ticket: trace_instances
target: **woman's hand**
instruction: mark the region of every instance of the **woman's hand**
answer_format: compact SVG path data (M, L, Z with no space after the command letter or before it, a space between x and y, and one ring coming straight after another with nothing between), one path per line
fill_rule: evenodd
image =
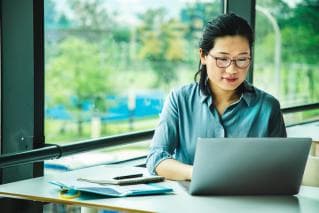
M157 174L171 180L191 180L192 175L193 167L192 165L185 164L178 161L174 159L167 159L160 162L160 163L156 168L156 170Z

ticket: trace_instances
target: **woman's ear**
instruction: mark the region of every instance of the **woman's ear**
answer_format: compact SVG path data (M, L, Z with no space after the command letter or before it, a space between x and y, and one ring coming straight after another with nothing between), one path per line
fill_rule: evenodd
M206 65L206 54L205 56L204 52L202 48L199 48L199 52L200 60L202 65Z

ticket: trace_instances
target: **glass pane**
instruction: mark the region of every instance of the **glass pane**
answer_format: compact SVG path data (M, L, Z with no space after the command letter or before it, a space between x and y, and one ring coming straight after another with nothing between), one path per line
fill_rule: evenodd
M319 55L319 30L317 21L319 20L318 5L315 1L301 0L291 1L285 0L281 1L269 0L256 0L256 39L254 61L254 84L258 87L267 91L279 99L281 103L282 107L301 105L317 102L319 101L319 85L315 82L319 82L319 65L318 61Z
M192 82L199 63L198 54L198 40L204 25L208 20L221 13L221 1L201 0L197 1L189 0L170 1L166 0L129 0L125 1L117 0L45 0L45 134L47 143L60 143L77 141L81 139L95 138L155 128L166 95L173 87L183 84ZM124 148L128 151L123 154L124 158L130 150L140 154L142 148L145 154L148 143L141 143Z
M296 113L292 113L284 114L284 118L286 126L293 125L295 124L308 122L317 121L319 120L319 109L315 109L313 110L301 111Z

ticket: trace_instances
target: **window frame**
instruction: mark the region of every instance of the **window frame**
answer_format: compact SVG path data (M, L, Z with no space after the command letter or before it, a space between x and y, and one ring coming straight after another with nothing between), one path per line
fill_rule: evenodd
M49 147L45 147L44 128L44 30L43 26L44 16L44 0L25 0L23 4L17 0L1 0L1 9L1 69L2 73L1 92L2 101L1 106L1 119L2 129L1 154L17 153L17 155L27 151L29 155L22 157L24 163L27 162L42 161L56 156L61 157L64 150L66 155L84 151L83 146L85 145L87 151L100 148L105 147L105 141L111 140L118 141L118 144L112 142L112 146L119 145L123 139L126 144L129 139L132 143L151 138L154 129L136 133L123 134L116 140L117 136L106 137L95 140L75 141L70 145L64 147L55 145ZM2 183L43 175L43 162L38 163L31 163L26 166L15 166L12 168L1 169L0 178ZM233 12L245 17L254 30L255 22L255 0L248 0L243 2L235 0L221 0L222 10L226 13ZM15 44L14 40L10 41L8 34L12 33L5 19L10 19L10 28L17 30L21 30L19 34L24 42L30 42L31 45L24 51L20 51L19 45ZM288 113L319 108L319 103L292 107L288 109L282 109L283 113ZM29 60L22 61L30 68L28 69L24 66L24 72L21 72L21 68L15 63L7 62L11 55L18 55ZM24 14L27 14L33 21L28 23L27 27L20 29L21 20L25 21ZM252 83L253 75L253 66L251 66L247 80ZM9 13L7 7L11 10L21 9L21 13ZM32 160L32 153L38 153L37 158ZM27 92L22 99L20 94L24 91ZM27 40L23 35L26 33L30 34ZM21 114L26 115L22 117L15 116ZM52 156L47 153L55 152ZM29 78L30 74L33 78ZM24 122L28 119L28 123Z

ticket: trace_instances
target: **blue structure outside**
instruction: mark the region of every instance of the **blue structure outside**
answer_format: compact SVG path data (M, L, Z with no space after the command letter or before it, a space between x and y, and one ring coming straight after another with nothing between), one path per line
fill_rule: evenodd
M106 99L108 103L111 103L111 105L106 112L101 115L102 122L110 122L131 119L129 118L137 119L155 116L158 116L161 111L163 104L164 98L164 94L161 92L147 92L149 93L136 94L135 103L135 110L130 111L128 107L128 96L107 96ZM63 104L57 104L59 105L45 109L45 114L46 118L52 119L65 120L70 120L74 119L72 114ZM93 103L89 101L85 101L82 105L83 113L87 114L85 121L90 121L92 114L90 111L93 107Z

